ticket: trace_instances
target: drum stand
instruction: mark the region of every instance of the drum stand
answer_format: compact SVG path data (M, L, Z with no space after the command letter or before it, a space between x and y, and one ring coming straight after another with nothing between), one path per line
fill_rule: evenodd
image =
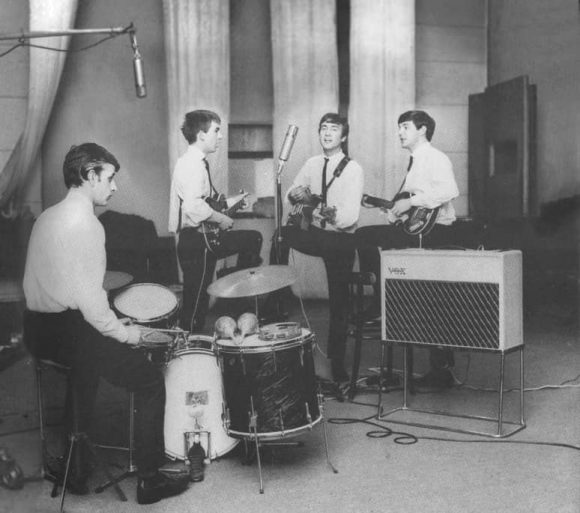
M130 411L129 416L129 442L128 447L122 447L98 445L99 448L105 449L120 450L127 451L129 456L128 466L126 471L115 478L113 478L94 489L96 493L100 493L110 486L114 486L118 489L118 483L129 477L136 475L137 469L133 461L134 449L134 392L129 392L129 407ZM122 491L122 501L127 501L126 497Z
M264 491L261 462L260 449L261 446L295 446L302 445L302 442L291 442L269 441L262 444L260 443L261 438L268 438L272 440L271 435L257 433L257 415L252 405L252 411L250 419L250 428L251 434L250 439L254 440L256 451L256 456L258 468L259 484L259 493L263 495ZM322 394L317 394L320 416L320 420L322 424L325 448L326 460L328 465L333 472L337 475L338 471L330 461L328 443L326 420L324 416L324 412L323 403L324 399ZM313 426L312 424L309 428L311 430Z

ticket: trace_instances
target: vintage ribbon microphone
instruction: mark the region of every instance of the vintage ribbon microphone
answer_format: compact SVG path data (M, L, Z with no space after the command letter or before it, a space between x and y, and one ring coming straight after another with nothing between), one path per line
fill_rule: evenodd
M281 229L282 207L281 180L281 175L285 165L289 157L298 132L298 126L290 124L288 127L278 159L278 163L276 175L275 215L276 217L276 235L278 243L282 241ZM276 246L277 260L278 262L280 258L279 249L279 243Z

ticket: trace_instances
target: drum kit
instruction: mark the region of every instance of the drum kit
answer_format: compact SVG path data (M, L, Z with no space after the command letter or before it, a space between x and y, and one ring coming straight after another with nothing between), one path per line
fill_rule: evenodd
M173 291L161 285L149 283L139 283L124 287L114 298L113 307L122 316L141 326L143 335L139 348L145 351L149 358L163 367L166 386L166 405L164 431L166 455L171 459L186 461L192 442L201 444L209 461L219 458L233 449L241 440L255 444L261 494L263 490L260 450L261 445L290 445L276 442L307 432L319 423L323 425L327 464L337 473L329 459L327 434L321 394L317 392L313 353L315 346L315 335L308 330L293 322L271 324L259 327L255 314L245 313L237 321L225 315L216 321L214 336L192 334L175 327L180 301ZM262 295L292 285L297 279L295 271L288 266L272 265L241 270L219 279L208 287L208 293L219 298L237 298Z

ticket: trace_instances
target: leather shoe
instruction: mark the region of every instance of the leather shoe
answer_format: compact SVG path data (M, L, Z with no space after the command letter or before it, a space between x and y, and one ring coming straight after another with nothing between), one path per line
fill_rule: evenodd
M180 494L188 488L189 476L170 477L158 472L153 477L147 478L138 478L137 491L137 502L142 505L156 503L163 499Z
M446 389L452 388L455 383L452 373L447 369L439 369L437 370L431 370L426 374L420 378L414 380L414 385L417 392L425 392L440 391Z

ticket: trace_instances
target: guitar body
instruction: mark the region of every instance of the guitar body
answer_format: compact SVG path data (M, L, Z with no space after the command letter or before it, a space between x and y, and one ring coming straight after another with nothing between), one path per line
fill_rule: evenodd
M234 198L234 202L231 207L228 207L228 203L226 197L222 194L220 194L215 197L208 197L205 200L211 208L228 216L232 215L238 210L244 206L244 201L247 195L248 194L241 191L239 195ZM205 221L200 225L200 230L204 235L208 249L213 250L221 244L220 239L221 235L221 231L218 224L213 222Z
M425 235L429 233L435 224L440 206L433 209L422 207L413 207L401 217L400 217L396 224L401 225L403 231L409 235ZM364 194L362 200L363 206L379 207L388 210L392 208L397 200L402 199L408 199L411 195L406 192L395 195L397 196L391 201L380 198Z
M303 230L308 230L312 222L313 212L321 202L322 198L317 195L310 195L310 201L303 203L296 203L289 212L287 222L287 226L296 226Z

